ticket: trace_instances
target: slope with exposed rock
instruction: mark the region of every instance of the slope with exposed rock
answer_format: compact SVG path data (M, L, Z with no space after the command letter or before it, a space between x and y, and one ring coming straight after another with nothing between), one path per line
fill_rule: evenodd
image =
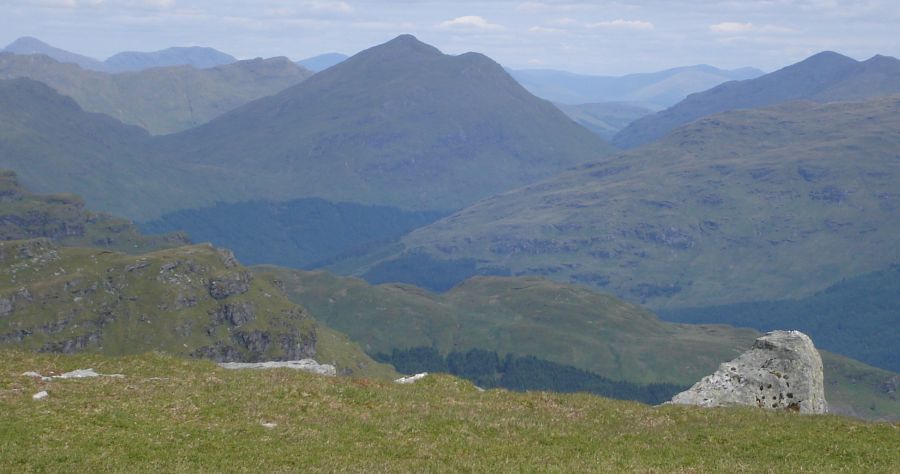
M888 263L900 261L900 249L897 245L900 169L895 150L900 149L900 96L864 102L824 105L797 103L766 109L732 112L711 117L681 128L663 141L602 163L594 164L485 200L402 238L404 250L366 262L359 273L378 274L381 281L418 282L415 261L442 262L449 267L460 261L472 262L472 273L483 271L538 275L600 287L624 297L659 307L698 306L733 302L796 297L811 294L842 278L882 269Z
M23 189L14 172L0 170L0 240L20 240L38 238L48 238L66 246L96 247L116 250L129 253L139 253L187 244L190 242L185 235L178 233L150 236L141 234L133 223L105 214L91 212L85 209L84 201L76 195L36 195Z

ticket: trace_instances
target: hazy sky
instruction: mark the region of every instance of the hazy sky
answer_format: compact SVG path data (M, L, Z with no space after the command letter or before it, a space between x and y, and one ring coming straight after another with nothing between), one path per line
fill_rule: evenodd
M241 58L284 55L296 59L333 51L350 54L409 32L451 54L480 51L509 67L554 68L586 73L615 74L652 71L676 66L703 63L726 68L753 66L769 71L790 64L821 50L834 50L861 60L878 53L900 57L900 0L763 0L741 1L681 0L611 1L544 0L540 1L497 0L493 1L458 0L453 2L365 0L0 0L0 44L6 44L21 36L35 36L58 47L102 59L122 50L150 51L170 46L198 45L211 46Z

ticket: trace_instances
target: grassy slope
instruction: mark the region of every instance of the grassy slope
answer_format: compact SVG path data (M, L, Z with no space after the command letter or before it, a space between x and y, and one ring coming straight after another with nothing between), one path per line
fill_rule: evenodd
M131 256L98 249L57 248L45 240L0 242L0 296L10 309L0 319L0 340L2 344L31 350L84 351L114 355L138 353L155 350L181 355L208 356L204 351L222 344L240 359L263 360L295 358L281 343L283 337L293 338L292 344L318 346L317 357L324 363L336 362L341 370L360 374L387 376L393 371L370 360L359 348L335 332L322 328L301 308L287 300L279 290L263 279L253 278L244 290L216 298L211 290L215 281L232 281L247 270L235 265L231 256L206 245L180 247L137 256ZM221 320L217 314L227 306L249 308L251 315L236 323ZM265 342L241 343L235 336L261 334ZM215 348L216 358L222 352Z
M75 65L59 63L43 55L0 54L0 79L26 77L45 83L64 95L72 97L84 110L107 114L126 123L143 127L155 135L181 131L199 125L252 100L276 93L309 77L312 73L284 58L256 59L205 69L183 66L155 68L137 72L112 74L82 69Z
M15 173L0 169L0 240L18 240L44 237L52 239L64 246L97 247L131 253L140 253L189 243L187 237L179 233L154 236L142 235L133 223L104 214L93 213L85 209L84 201L80 197L72 195L42 195L29 193L21 186Z
M482 267L509 269L512 274L545 275L553 279L582 282L655 307L698 306L743 301L799 297L818 291L842 278L877 270L900 259L900 220L896 218L900 203L900 162L895 158L900 142L900 96L867 102L820 105L796 103L774 108L721 114L684 126L663 141L597 164L589 165L525 187L489 198L402 238L405 253L423 252L440 259L476 259Z
M664 323L644 309L579 287L535 279L485 278L473 279L443 295L434 294L408 285L369 285L358 279L336 277L324 272L307 272L267 267L256 267L260 279L277 280L292 300L308 308L316 318L347 334L370 353L389 352L393 348L433 346L444 352L476 348L537 357L590 371L609 378L642 383L657 382L691 384L715 370L719 363L733 359L759 335L754 331L719 325L689 325ZM867 366L838 355L823 352L826 374L828 399L839 412L874 418L883 417L900 419L900 403L895 392L889 393L887 386L900 380L897 374Z
M39 356L6 352L0 380L0 470L8 472L78 470L113 472L299 472L460 472L716 472L898 472L900 463L896 450L900 425L860 422L834 416L809 416L752 409L704 409L669 406L660 408L584 395L563 395L540 393L479 392L470 384L448 376L431 377L412 385L329 378L288 371L240 372L221 370L209 363L154 355L124 358ZM23 371L58 372L87 367L106 373L124 373L125 378L40 382L20 375ZM39 390L48 390L50 397L38 403L30 397ZM278 424L269 430L262 423Z

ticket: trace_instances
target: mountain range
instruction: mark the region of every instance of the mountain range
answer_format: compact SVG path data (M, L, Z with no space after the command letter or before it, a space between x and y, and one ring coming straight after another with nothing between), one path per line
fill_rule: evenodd
M765 107L791 101L804 100L822 103L841 101L853 101L900 93L900 59L884 56L875 56L865 61L860 61L832 52L821 52L802 61L758 78L724 83L709 90L690 95L686 99L667 109L637 120L621 131L614 138L613 143L624 148L631 148L657 140L676 128L706 116L731 110Z
M749 79L764 75L762 71L749 67L732 70L724 70L706 65L697 65L670 69L651 73L643 73L620 76L598 76L577 74L564 71L541 69L510 70L511 75L536 96L555 102L569 105L606 102L624 102L643 107L657 110L673 105L692 93L699 92L728 81Z
M258 99L200 126L181 133L153 138L106 117L85 114L74 102L37 83L10 80L0 91L29 114L10 108L0 110L1 119L23 129L23 134L5 133L0 141L0 148L16 151L0 155L0 166L17 171L24 183L39 192L64 191L82 195L92 207L132 218L151 219L168 211L256 199L281 200L309 197L366 204L387 205L409 210L452 210L488 196L553 174L574 165L597 160L611 152L611 146L567 118L554 106L527 93L498 64L476 53L450 57L408 35L374 47L275 95Z
M191 66L160 67L137 72L113 74L84 69L74 64L62 63L42 54L28 55L0 53L0 79L27 78L42 82L59 92L74 99L87 111L103 113L129 124L140 126L154 134L165 134L184 130L206 122L252 100L279 92L308 78L313 73L283 58L259 59L235 62L227 65L202 69Z
M529 94L496 63L479 53L448 56L409 35L405 35L365 51L276 95L254 101L204 125L182 133L161 138L159 144L167 159L186 166L190 172L215 172L220 181L242 187L257 186L267 200L317 196L328 200L387 205L414 210L450 210L581 163L597 160L612 150L607 144L567 118L552 105Z
M198 69L203 69L227 65L238 61L232 56L209 47L172 47L153 52L137 52L131 51L118 53L108 58L104 62L110 72L122 72L139 71L152 68L188 65Z
M422 276L415 262L422 262L423 268L457 268L459 262L472 262L472 272L546 276L554 279L587 284L654 307L698 306L806 296L844 278L882 269L888 263L900 261L900 250L897 246L900 166L895 153L900 147L900 97L892 96L864 102L820 105L808 102L718 114L679 128L662 141L508 192L493 196L405 236L396 250L367 260L362 258L355 274L378 275L374 281L403 281L423 285Z
M191 66L200 69L226 65L237 61L237 59L227 54L208 47L172 47L153 52L139 52L129 51L118 53L102 61L58 48L33 37L21 37L8 45L1 51L21 55L45 55L61 63L68 63L75 64L86 70L113 73L139 71L152 68L178 66Z

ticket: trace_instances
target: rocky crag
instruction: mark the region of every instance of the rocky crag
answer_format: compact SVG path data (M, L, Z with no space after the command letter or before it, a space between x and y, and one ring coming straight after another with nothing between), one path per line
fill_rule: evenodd
M20 240L40 238L48 238L63 246L95 247L131 253L138 253L189 244L189 239L182 233L173 233L153 236L143 235L132 222L102 213L97 213L87 210L83 199L73 194L33 194L24 189L14 172L0 169L0 240Z
M800 331L773 331L757 339L751 349L732 361L723 363L715 373L704 378L688 390L675 396L670 403L710 407L733 406L755 406L768 409L782 409L811 414L827 413L827 405L824 394L824 381L822 360L811 339Z
M223 361L298 360L316 355L316 324L303 309L291 303L271 284L255 278L237 263L230 252L204 245L186 246L138 256L131 256L99 249L69 248L59 247L47 239L0 242L0 346L15 346L45 352L71 353L85 351L117 355L139 353L153 350Z

